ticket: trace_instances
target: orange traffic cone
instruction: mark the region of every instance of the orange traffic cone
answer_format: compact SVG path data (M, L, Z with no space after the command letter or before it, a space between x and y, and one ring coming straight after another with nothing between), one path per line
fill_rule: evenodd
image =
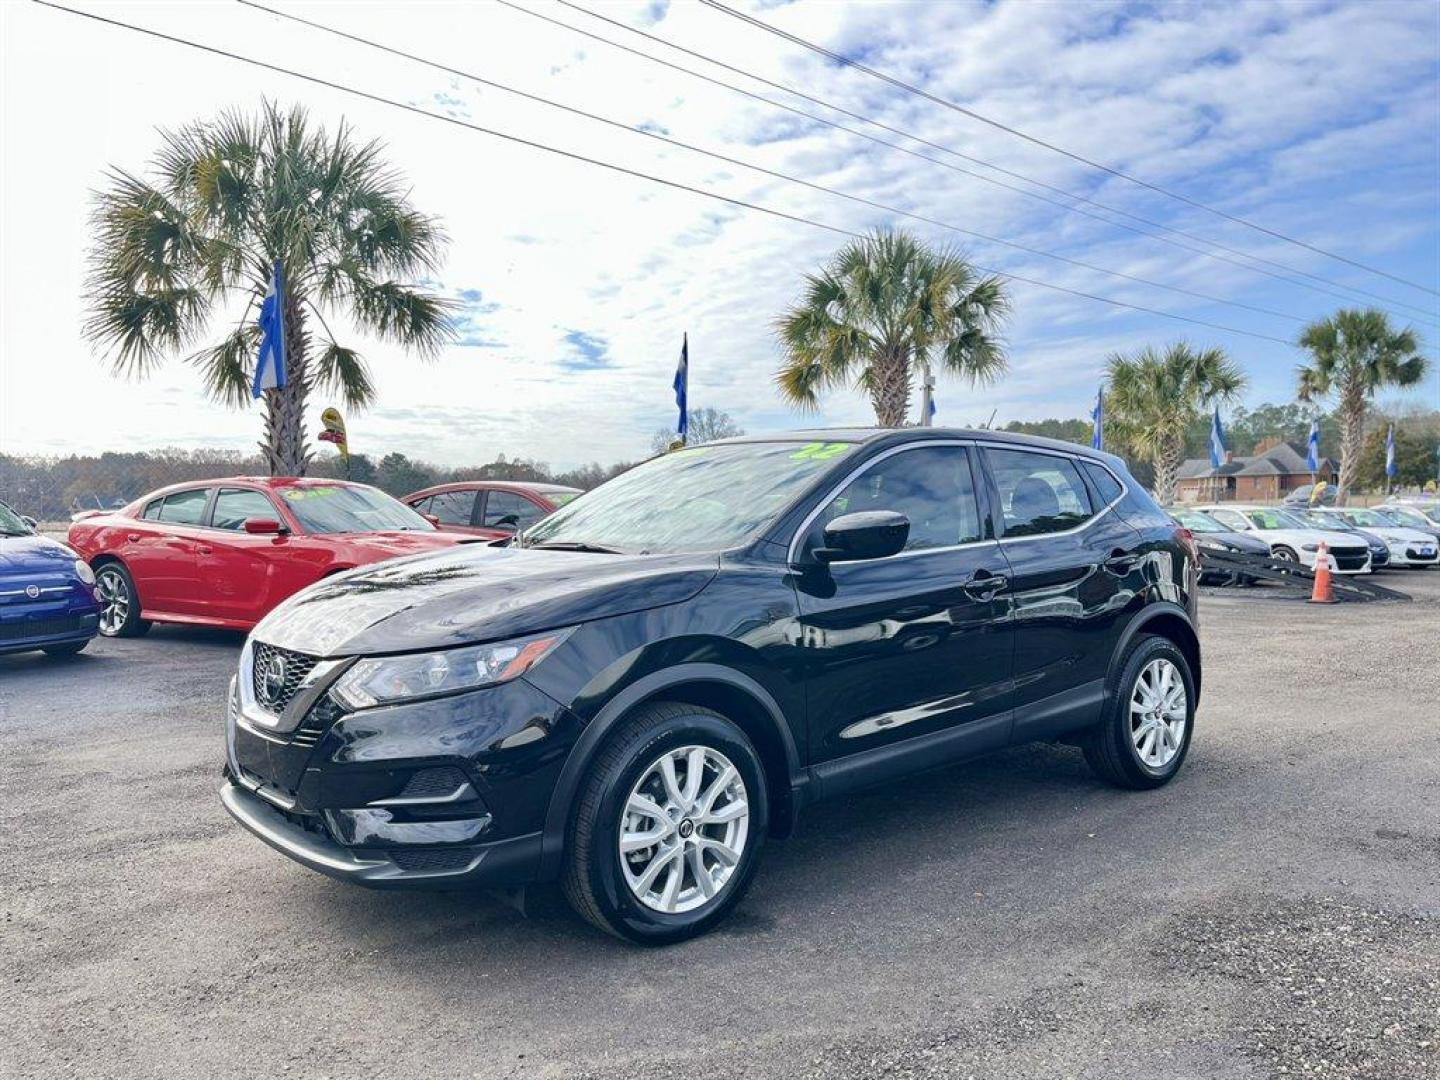
M1323 540L1318 547L1315 563L1315 574L1312 595L1309 602L1313 603L1332 604L1336 602L1333 592L1330 561L1327 546Z

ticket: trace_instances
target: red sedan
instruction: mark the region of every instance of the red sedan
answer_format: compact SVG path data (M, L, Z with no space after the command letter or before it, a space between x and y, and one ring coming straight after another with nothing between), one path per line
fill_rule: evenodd
M327 480L240 477L172 485L152 493L117 511L80 514L69 529L68 542L95 570L101 601L100 633L109 637L144 634L152 621L249 629L279 603L302 588L330 574L364 564L473 541L472 537L437 530L430 521L373 487Z
M579 489L554 484L499 481L465 481L430 487L405 496L402 501L417 511L434 519L443 528L491 539L499 539L525 529L552 511L582 494Z

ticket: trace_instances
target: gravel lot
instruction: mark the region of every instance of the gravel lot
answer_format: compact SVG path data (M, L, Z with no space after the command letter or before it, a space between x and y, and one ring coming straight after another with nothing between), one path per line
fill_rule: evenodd
M222 694L240 640L236 636L159 628L143 641L103 642L72 663L0 656L0 826L3 830L0 1077L274 1076L617 1077L1115 1077L1221 1080L1304 1075L1402 1080L1440 1075L1440 570L1382 576L1418 601L1319 608L1260 596L1207 595L1203 613L1206 689L1191 757L1179 780L1159 793L1122 794L1091 779L1077 751L1051 746L1020 749L808 812L795 839L771 846L750 898L724 932L662 953L628 948L557 912L527 920L484 895L368 893L295 867L231 824L218 803Z

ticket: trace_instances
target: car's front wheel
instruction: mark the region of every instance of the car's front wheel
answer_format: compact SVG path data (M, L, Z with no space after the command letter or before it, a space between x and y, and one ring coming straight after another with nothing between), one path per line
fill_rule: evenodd
M564 890L576 912L606 932L643 944L670 944L705 932L722 920L740 899L753 877L767 827L767 803L762 763L744 732L728 719L708 709L676 703L646 705L623 722L598 755L582 788L569 837Z
M1118 786L1135 789L1155 788L1168 782L1178 772L1188 752L1193 732L1196 697L1193 676L1184 654L1170 639L1143 634L1130 646L1104 720L1090 734L1083 746L1087 761L1098 776Z
M129 637L144 634L151 625L140 617L140 603L133 579L124 566L116 561L104 564L96 570L96 587L100 604L99 633L108 637Z

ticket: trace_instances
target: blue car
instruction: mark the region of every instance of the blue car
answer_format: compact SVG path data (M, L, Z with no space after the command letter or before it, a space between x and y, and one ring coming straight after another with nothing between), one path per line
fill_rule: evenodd
M94 571L67 546L36 533L31 523L0 501L0 653L39 650L56 657L78 654L98 632L99 612Z

